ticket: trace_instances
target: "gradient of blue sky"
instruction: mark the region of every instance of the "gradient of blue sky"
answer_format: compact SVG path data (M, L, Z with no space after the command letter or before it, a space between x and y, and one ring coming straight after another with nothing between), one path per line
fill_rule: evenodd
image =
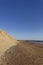
M2 29L9 33L10 35L18 39L28 39L26 40L31 39L43 40L43 0L0 0L0 29Z

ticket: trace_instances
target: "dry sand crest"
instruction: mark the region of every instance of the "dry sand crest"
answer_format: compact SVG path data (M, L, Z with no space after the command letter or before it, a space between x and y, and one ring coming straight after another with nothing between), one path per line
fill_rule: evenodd
M0 55L4 54L2 53L4 52L9 48L12 46L17 44L17 40L13 38L6 33L2 30L0 30Z

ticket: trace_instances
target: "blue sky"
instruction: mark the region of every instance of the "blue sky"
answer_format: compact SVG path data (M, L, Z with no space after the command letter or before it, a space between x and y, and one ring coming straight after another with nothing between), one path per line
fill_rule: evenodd
M43 0L0 0L0 29L2 29L9 34L17 39L23 39L26 40L24 39L29 40L34 40L32 39L37 40L43 40Z

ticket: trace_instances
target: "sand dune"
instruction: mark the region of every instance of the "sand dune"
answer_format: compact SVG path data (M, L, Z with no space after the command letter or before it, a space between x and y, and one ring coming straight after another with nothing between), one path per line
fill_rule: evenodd
M0 30L0 55L4 54L2 53L4 52L9 48L12 46L17 44L17 40L13 38L6 33L2 30Z

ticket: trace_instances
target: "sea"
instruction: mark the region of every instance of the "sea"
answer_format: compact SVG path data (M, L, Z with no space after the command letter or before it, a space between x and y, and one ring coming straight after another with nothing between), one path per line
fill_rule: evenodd
M41 44L43 44L43 41L32 41L32 43Z

